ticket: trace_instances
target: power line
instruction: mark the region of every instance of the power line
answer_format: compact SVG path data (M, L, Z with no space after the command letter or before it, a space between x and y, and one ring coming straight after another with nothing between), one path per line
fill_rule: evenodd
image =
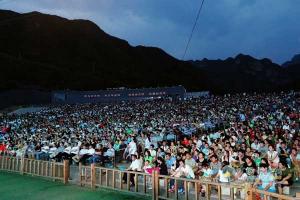
M204 1L206 0L202 0L201 5L198 11L193 27L187 43L182 59L183 61L184 59L189 46L191 40L195 29L197 24L197 22L199 18L202 8L204 4Z

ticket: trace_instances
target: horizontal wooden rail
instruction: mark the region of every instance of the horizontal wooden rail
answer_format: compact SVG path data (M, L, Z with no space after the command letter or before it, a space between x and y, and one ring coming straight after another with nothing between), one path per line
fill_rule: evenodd
M69 178L69 164L67 160L66 160L62 163L46 161L32 159L15 157L4 155L6 156L0 155L0 170L13 172L17 172L21 174L28 174L28 175L44 177L50 178L54 180L60 180L64 182L65 183L67 183Z
M178 177L174 177L165 175L158 175L158 178L168 179L172 179L176 180L185 181L189 182L194 183L209 184L217 186L232 187L239 189L243 189L245 186L243 185L247 182L242 182L238 183L238 184L234 182L226 183L217 182L204 180L202 179L190 179Z
M265 191L254 188L252 188L252 192L255 194L256 193L259 195L261 195L265 197L269 197L276 198L282 200L295 200L295 198L293 197L288 196L275 193Z
M211 188L215 188L217 192L215 198L220 200L225 198L235 200L237 191L243 192L244 196L239 198L242 199L251 200L255 199L255 194L259 194L268 197L276 198L279 200L291 200L295 198L284 195L262 191L255 189L248 182L239 182L223 183L205 180L206 179L196 179L180 178L163 175L159 175L156 171L152 174L142 173L144 172L131 171L99 167L93 164L90 166L80 166L80 173L84 176L80 180L93 188L98 187L102 187L133 192L151 196L153 200L162 199L168 200L175 199L200 199L200 186L205 187L206 189L206 195L205 199L209 200L212 197ZM172 194L168 191L171 179L174 182L175 190ZM182 194L178 194L178 184L180 183L185 192ZM133 180L135 184L133 188L130 185L130 176L134 176ZM122 179L124 174L127 174L127 180L123 181ZM224 191L226 188L226 197L223 196ZM147 189L147 187L151 186L151 189Z
M212 195L211 190L213 187L217 191L215 198L220 200L223 199L224 190L226 189L227 198L234 200L236 191L242 191L246 195L241 199L252 200L257 196L262 196L264 200L270 198L281 200L292 200L296 198L285 195L281 195L274 193L259 190L252 187L249 183L243 182L237 182L225 183L215 182L204 179L196 179L180 178L162 175L159 175L157 171L155 171L151 174L149 174L142 172L122 170L111 168L99 167L94 164L87 166L79 165L79 181L80 185L88 185L92 188L99 187L104 187L123 191L127 191L142 194L148 196L152 196L152 200L163 199L169 200L170 199L193 199L197 200L200 199L200 187L205 187L207 200L211 199ZM54 180L60 180L68 184L69 174L69 164L67 160L62 163L37 160L25 158L20 158L4 155L0 155L0 170L6 171L17 172L22 174L26 174L50 178ZM174 185L174 194L169 192L171 180ZM179 186L186 191L182 194L178 193Z

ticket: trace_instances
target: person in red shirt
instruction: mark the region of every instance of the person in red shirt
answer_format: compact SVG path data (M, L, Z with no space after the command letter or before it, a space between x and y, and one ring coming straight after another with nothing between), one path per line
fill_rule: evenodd
M11 127L9 126L4 126L1 131L3 133L9 133L11 129Z
M189 141L185 136L183 142L182 140L182 145L186 146L185 147L189 145Z
M7 150L6 147L6 145L3 141L1 145L0 143L0 154L1 154Z
M255 133L251 128L250 130L250 139L253 141L255 138Z

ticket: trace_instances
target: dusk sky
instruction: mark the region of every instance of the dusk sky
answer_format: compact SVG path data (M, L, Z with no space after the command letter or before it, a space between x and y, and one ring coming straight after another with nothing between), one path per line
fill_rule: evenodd
M185 59L222 59L235 56L240 53L251 55L258 58L262 58L267 57L280 64L291 59L293 55L300 52L300 0L206 0ZM198 10L202 0L0 0L0 9L7 9L23 13L33 11L59 15L71 19L89 19L96 23L99 27L109 34L126 40L133 46L139 45L154 46L159 47L177 58L181 59Z

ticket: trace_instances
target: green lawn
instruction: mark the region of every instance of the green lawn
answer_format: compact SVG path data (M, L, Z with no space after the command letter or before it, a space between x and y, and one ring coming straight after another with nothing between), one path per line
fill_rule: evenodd
M105 200L124 200L128 199L133 200L140 200L147 199L142 196L133 194L119 192L110 190L98 189L94 191L90 189L77 186L73 185L65 185L61 183L36 177L27 176L23 176L16 174L0 172L0 200L39 200L43 199L48 200Z

